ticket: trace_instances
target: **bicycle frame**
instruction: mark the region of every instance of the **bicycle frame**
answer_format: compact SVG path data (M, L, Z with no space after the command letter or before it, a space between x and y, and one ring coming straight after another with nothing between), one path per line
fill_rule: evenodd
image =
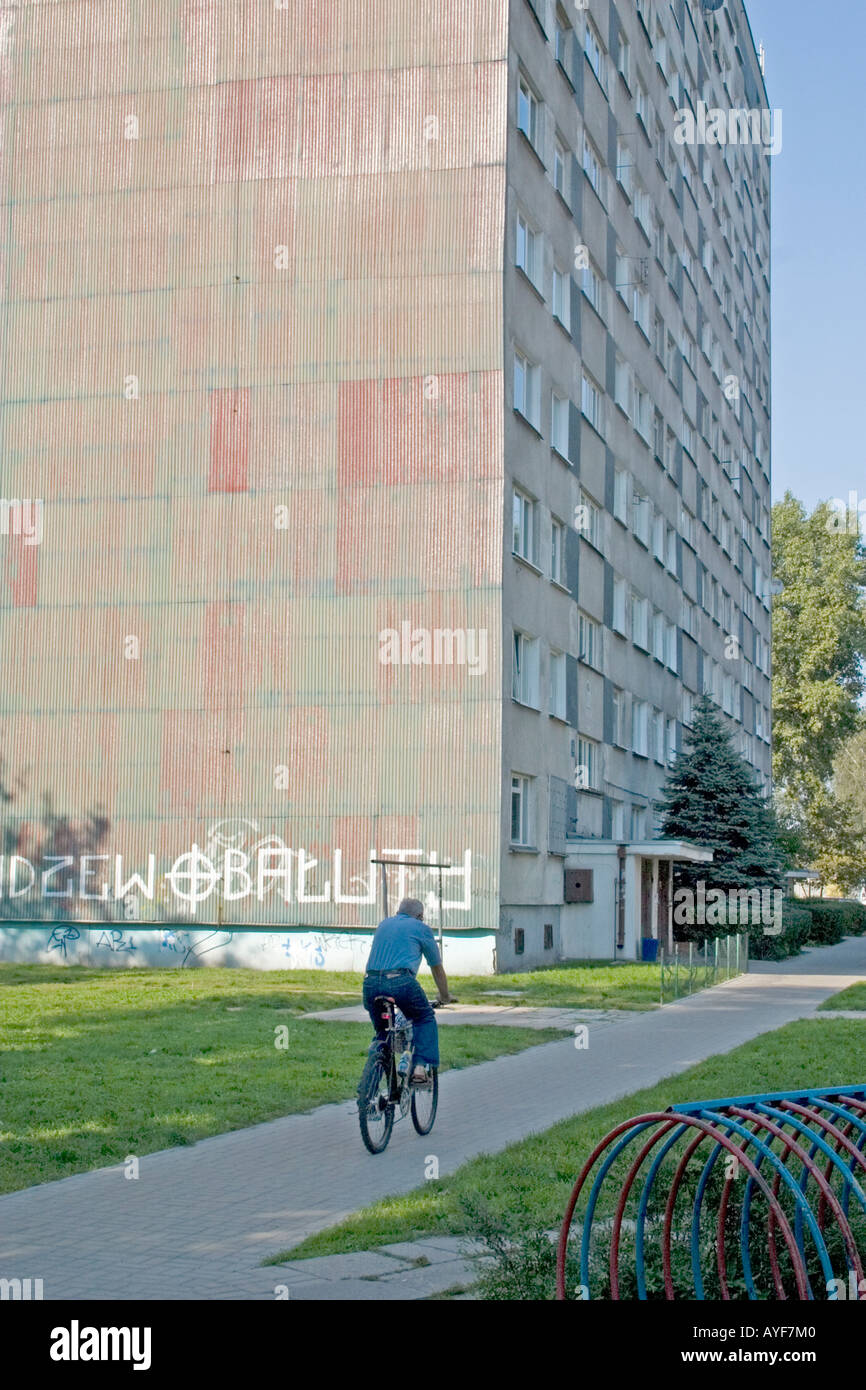
M387 1025L386 1037L379 1040L380 1047L387 1047L387 1059L389 1090L389 1102L400 1107L400 1118L405 1115L410 1100L409 1089L409 1079L414 1059L414 1031L412 1021L407 1019L397 1007L393 998L386 996L377 996L374 1004L381 1018ZM408 1046L412 1052L412 1061L406 1075L399 1073L397 1067L398 1052L396 1041L398 1031L405 1035Z

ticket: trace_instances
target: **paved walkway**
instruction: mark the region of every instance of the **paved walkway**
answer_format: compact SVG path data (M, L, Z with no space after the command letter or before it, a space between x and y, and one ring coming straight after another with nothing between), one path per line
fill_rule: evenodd
M778 964L756 964L750 974L649 1013L631 1014L617 1025L589 1030L588 1049L577 1049L570 1037L443 1076L437 1125L430 1137L418 1138L407 1121L399 1125L385 1155L370 1157L361 1146L354 1103L344 1102L141 1158L139 1180L126 1180L122 1167L101 1170L0 1197L0 1278L42 1278L45 1299L274 1299L276 1286L289 1283L279 1267L260 1267L261 1260L387 1195L407 1191L424 1181L426 1156L436 1155L442 1176L479 1153L494 1151L569 1116L654 1083L794 1019L811 1015L828 994L866 977L866 938L857 938ZM346 1287L340 1297L358 1297Z
M520 1027L538 1030L553 1029L572 1032L576 1025L599 1025L620 1022L629 1016L630 1011L550 1007L461 1004L436 1009L436 1017L439 1025L482 1025ZM363 1005L353 1005L303 1014L305 1018L331 1022L369 1022L369 1015Z

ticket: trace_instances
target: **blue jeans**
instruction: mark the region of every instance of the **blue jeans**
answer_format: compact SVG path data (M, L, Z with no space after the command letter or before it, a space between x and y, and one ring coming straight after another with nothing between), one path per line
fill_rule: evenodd
M374 999L379 996L390 996L408 1019L413 1021L415 1058L417 1064L439 1067L438 1029L434 1013L425 993L411 972L407 970L395 975L391 972L367 973L363 985L363 1002L369 1013L378 1039L384 1037L386 1029L384 1021L378 1016L374 1006Z

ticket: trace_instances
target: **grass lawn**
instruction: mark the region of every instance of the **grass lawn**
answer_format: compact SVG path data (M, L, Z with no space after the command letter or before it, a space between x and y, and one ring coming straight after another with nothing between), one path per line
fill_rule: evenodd
M675 1077L609 1105L593 1109L494 1155L472 1159L447 1178L431 1181L402 1196L387 1199L362 1210L336 1226L312 1236L291 1251L292 1258L374 1248L380 1244L413 1239L432 1234L461 1234L465 1228L460 1196L487 1203L493 1220L521 1230L559 1226L575 1179L594 1145L618 1122L646 1111L659 1110L678 1102L808 1086L866 1083L866 1022L842 1020L795 1022L724 1054L717 1055ZM287 1258L287 1251L267 1263Z
M848 1010L866 1010L866 982L852 986L830 997L820 1005L820 1009L829 1011L841 1009Z
M526 972L505 975L448 977L453 991L461 1003L484 1004L509 1004L539 1007L546 1006L644 1010L660 1006L660 969L658 965L633 962L611 963L600 961L587 961L572 964L552 966ZM509 992L499 996L499 991Z
M306 1012L360 1001L360 976L316 972L267 972L227 969L131 971L33 965L0 965L0 1191L6 1192L181 1144L353 1096L371 1034L369 1024L334 1023L305 1019ZM442 1068L462 1067L563 1037L558 1031L452 1026L441 1030ZM287 1048L276 1047L277 1029L285 1026Z

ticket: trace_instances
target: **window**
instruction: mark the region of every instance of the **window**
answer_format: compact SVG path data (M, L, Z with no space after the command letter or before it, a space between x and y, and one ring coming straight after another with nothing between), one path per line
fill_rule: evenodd
M552 311L554 316L566 330L570 332L570 295L571 283L569 274L554 267L553 278Z
M682 334L681 347L682 355L694 376L696 369L696 361L697 347L694 339L685 327Z
M680 507L680 533L684 541L693 549L695 548L695 537L696 523L694 515L683 506Z
M652 237L651 204L648 192L636 177L633 186L633 200L634 212L636 219L647 236L651 241Z
M515 488L513 495L513 552L531 563L535 563L536 502L526 494Z
M646 130L648 130L649 122L649 105L647 91L640 79L638 78L635 85L635 112Z
M633 842L639 842L645 839L646 827L646 808L634 805L631 806L631 832L630 837Z
M668 622L665 628L665 663L671 672L678 673L677 647L677 629L675 624Z
M553 392L551 406L551 445L563 458L568 459L569 435L569 401Z
M668 428L665 433L664 458L664 465L666 470L673 476L675 471L676 449L676 438L673 431Z
M617 469L615 475L613 513L615 517L627 526L630 524L629 512L631 497L631 487L630 476L627 471Z
M586 22L584 49L587 59L601 87L605 90L606 84L605 58L600 39L594 26L588 18Z
M540 410L540 372L537 365L532 363L519 352L515 352L514 365L514 408L518 411L537 429L539 428Z
M664 664L665 656L665 617L659 610L654 610L652 632L652 654L660 663Z
M702 256L702 265L708 276L711 278L713 273L713 257L714 253L712 244L709 240L705 240L703 245Z
M677 351L677 346L673 335L669 331L666 335L663 358L662 356L663 365L668 376L674 379L676 366L678 360Z
M689 190L693 197L695 196L694 183L695 185L695 168L688 154L684 150L682 168L684 185Z
M515 630L513 636L513 671L512 694L516 701L538 709L538 643L535 639L524 633Z
M582 278L581 285L583 292L597 313L602 317L602 280L594 266L590 264L582 268Z
M623 78L627 86L631 87L631 48L628 42L621 34L620 37L618 63L618 71Z
M567 174L568 168L567 153L565 147L558 137L556 138L554 146L553 175L554 188L567 202Z
M614 582L613 599L612 629L626 637L627 633L626 621L627 599L627 589L626 580L617 577Z
M679 263L675 245L672 239L668 236L666 247L665 269L672 288L676 294L677 291L678 268Z
M616 250L616 292L628 307L630 297L631 279L628 259L623 248L618 244Z
M695 255L688 241L684 241L682 256L682 264L685 272L694 285L696 282L696 274Z
M525 78L520 78L518 90L518 102L517 123L518 127L534 147L537 147L539 120L539 106L538 99Z
M632 642L643 650L649 651L649 601L633 591L632 596Z
M653 43L653 53L658 65L662 70L663 74L666 74L667 62L667 43L664 29L662 25L661 20L657 19L655 35Z
M600 158L588 138L585 135L583 151L583 169L593 189L603 203L602 167Z
M648 293L638 285L635 285L633 300L633 316L635 322L649 342L650 336L650 299Z
M601 652L600 648L601 632L599 624L581 611L578 615L578 643L579 661L595 669L599 668Z
M582 376L581 399L581 405L582 413L599 434L603 433L601 394L600 390L585 371Z
M598 549L600 537L600 510L598 506L588 494L581 490L579 494L579 499L575 512L575 529L589 542Z
M566 715L566 660L564 654L551 649L550 658L550 701L549 706L550 714L565 721Z
M662 315L656 310L654 317L653 342L655 352L660 361L664 363L665 343L665 330L664 321Z
M611 803L611 836L614 841L624 842L625 837L625 810L623 801L613 800Z
M599 745L594 741L580 736L577 741L577 758L576 785L588 790L599 790L600 786L599 753Z
M682 714L682 722L685 727L691 727L694 718L695 702L695 695L690 691L684 688L682 692L681 708Z
M543 926L543 950L552 950L554 943L553 923L545 923Z
M653 417L653 452L655 457L659 462L663 462L664 438L664 421L660 412L655 409Z
M665 560L665 545L666 525L664 517L661 513L656 513L653 522L652 545L653 556L664 566Z
M627 195L631 195L632 155L626 141L621 136L617 140L617 179Z
M651 728L650 735L652 756L656 762L663 765L665 761L665 720L661 711L653 709L651 716Z
M532 842L532 802L533 778L513 773L512 779L511 814L511 844L530 846ZM523 932L519 929L520 943L520 951L523 947Z
M650 443L651 417L651 409L649 395L639 383L635 382L634 387L634 412L633 417L634 427L647 443Z
M552 517L551 532L551 579L558 584L564 584L564 557L565 526L558 520Z
M648 549L650 544L653 506L649 498L635 489L633 495L633 529L635 537Z
M573 31L564 15L558 10L556 16L556 25L554 42L556 59L571 81L572 61L571 43Z
M614 687L612 694L612 740L615 745L625 748L629 746L630 734L628 715L629 711L628 698L623 690Z
M682 425L682 442L684 450L691 456L694 457L695 451L695 433L693 425L684 413Z
M543 262L541 237L531 226L523 214L518 212L516 235L516 264L527 276L536 288L540 288Z
M665 563L666 567L671 574L676 576L678 568L677 563L677 539L676 532L673 526L667 525L666 528L665 551Z
M667 167L666 138L664 125L662 121L656 119L655 126L655 145L656 159L664 172Z
M677 753L677 732L675 719L667 719L666 725L667 762L670 767L675 761Z
M623 358L617 356L615 364L615 389L614 396L615 402L625 413L630 419L631 397L631 369Z
M665 240L665 234L664 225L660 217L656 214L653 218L653 247L656 258L660 264L664 265Z
M635 701L633 708L633 739L632 746L635 754L645 757L649 756L649 719L650 707L648 703L643 701Z

